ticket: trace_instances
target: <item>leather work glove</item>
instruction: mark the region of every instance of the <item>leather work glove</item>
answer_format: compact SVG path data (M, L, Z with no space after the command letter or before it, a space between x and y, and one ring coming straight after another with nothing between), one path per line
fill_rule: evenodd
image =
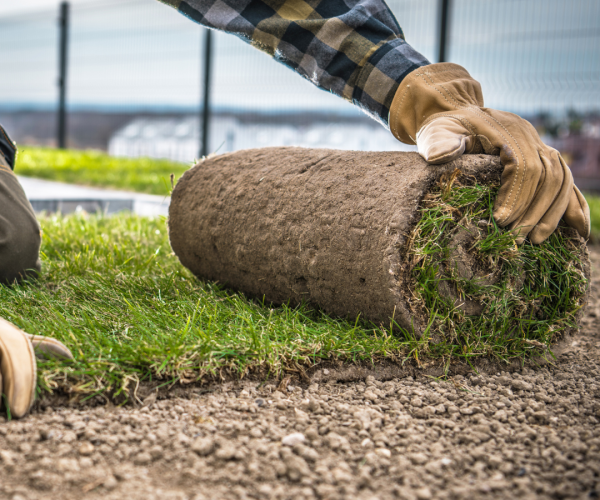
M3 403L7 405L10 412L11 417L18 418L23 417L29 410L34 402L37 377L37 368L35 356L46 358L50 357L72 359L72 355L68 348L55 339L27 334L8 321L0 318L0 386L3 397Z
M420 68L409 74L401 83L395 95L390 109L389 122L393 135L402 142L417 145L420 155L431 164L445 163L467 153L499 154L504 168L501 179L501 186L494 204L494 217L499 226L519 229L518 243L522 243L527 235L532 243L539 244L548 238L556 228L561 217L585 239L590 236L590 213L586 200L574 184L571 171L557 151L543 143L534 127L527 121L514 114L485 108L480 84L461 66L450 63L439 63Z

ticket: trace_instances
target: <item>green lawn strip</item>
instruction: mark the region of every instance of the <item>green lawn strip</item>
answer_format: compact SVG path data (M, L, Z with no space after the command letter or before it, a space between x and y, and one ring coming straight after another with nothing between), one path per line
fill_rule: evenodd
M127 394L140 381L195 381L222 374L244 377L253 368L277 377L285 370L325 360L349 362L416 359L419 363L431 358L468 360L486 355L502 360L549 354L544 348L555 338L564 324L571 323L581 282L569 242L557 234L539 248L525 243L518 255L518 266L525 266L527 277L520 292L510 289L511 280L495 285L499 300L487 300L488 313L483 324L473 317L465 317L435 295L439 264L429 258L444 253L445 225L459 223L463 215L451 214L435 205L424 209L420 227L421 239L415 239L418 261L413 270L423 301L431 313L430 330L419 340L407 332L380 327L358 320L335 319L309 307L273 307L197 279L179 263L169 247L165 218L150 219L124 214L108 218L82 215L41 217L43 276L37 282L11 287L0 287L0 314L30 333L53 336L73 350L75 361L40 361L39 380L41 389L63 388L87 396L102 392L111 395ZM492 225L487 236L478 242L480 254L502 266L507 277L515 265L514 244L511 235ZM489 217L494 193L487 188L474 192L455 189L447 202L477 218ZM466 293L482 295L476 283L459 283ZM470 325L462 335L455 334L457 324ZM531 304L515 309L524 296Z
M113 157L98 151L61 150L37 147L20 146L14 173L18 175L68 183L140 192L159 195L169 195L171 188L170 174L174 174L174 182L191 166L163 159L139 158L134 159Z
M38 282L12 287L0 287L0 314L30 333L52 336L64 342L73 352L76 359L71 362L46 361L39 364L39 383L44 390L60 387L84 394L93 394L99 391L116 394L127 384L130 390L138 381L163 380L195 381L208 374L214 375L222 371L241 377L251 368L262 368L277 376L283 368L333 358L354 361L401 357L406 349L406 343L380 329L331 318L308 308L269 307L209 283L202 283L181 266L169 247L165 219L152 220L129 215L120 215L109 218L73 216L41 219L43 234L42 256L43 272Z
M199 281L181 266L169 247L165 219L149 219L122 214L108 218L78 215L42 218L43 238L42 253L43 269L40 281L13 287L0 287L0 314L30 333L52 336L62 341L74 352L75 361L45 361L39 363L39 382L42 389L62 388L86 396L103 392L109 395L127 397L139 381L199 381L204 377L225 374L243 378L250 369L260 369L262 373L278 376L284 370L325 360L349 362L416 359L419 363L434 358L447 360L452 357L467 360L486 355L505 360L544 353L539 344L550 340L551 335L530 337L539 340L532 344L494 336L493 332L479 329L464 337L446 336L441 343L433 340L429 332L417 340L407 332L392 335L389 330L365 322L335 319L307 307L270 307L212 284ZM449 313L438 308L431 324L438 331L447 324ZM511 318L500 316L496 319L509 323ZM502 315L504 304L497 304Z

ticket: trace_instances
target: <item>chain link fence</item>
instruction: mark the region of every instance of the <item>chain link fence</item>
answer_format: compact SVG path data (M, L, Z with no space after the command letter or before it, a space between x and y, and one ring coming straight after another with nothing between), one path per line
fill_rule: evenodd
M155 0L106 0L70 5L66 78L67 146L104 149L118 155L167 157L188 162L198 157L200 147L205 29ZM445 59L465 66L482 85L487 106L524 114L571 159L573 170L600 170L600 149L594 153L600 134L600 3L595 0L445 0L449 6ZM264 54L232 36L215 32L213 38L208 151L214 152L273 145L293 145L371 150L405 149L389 133L350 104L319 89ZM0 80L0 121L20 144L56 145L59 53L58 9L0 18L0 51L4 75ZM389 0L389 5L403 28L407 41L431 61L438 61L441 0Z

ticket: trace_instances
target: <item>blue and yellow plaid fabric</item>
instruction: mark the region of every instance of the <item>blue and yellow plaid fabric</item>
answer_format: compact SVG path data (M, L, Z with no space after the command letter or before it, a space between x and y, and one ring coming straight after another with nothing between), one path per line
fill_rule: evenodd
M427 60L406 43L401 28L384 0L159 0L169 5L199 24L235 35L294 70L322 89L338 95L362 108L373 117L387 126L390 106L397 88L405 76L416 68L429 64Z

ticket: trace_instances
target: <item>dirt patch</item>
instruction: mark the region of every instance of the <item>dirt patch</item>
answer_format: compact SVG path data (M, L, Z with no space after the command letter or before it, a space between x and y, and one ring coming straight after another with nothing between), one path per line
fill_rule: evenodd
M584 317L582 332L569 341L554 363L538 367L457 375L444 382L425 376L406 377L377 380L372 376L358 382L342 382L321 370L322 379L298 386L285 380L280 384L228 383L203 393L190 391L177 397L157 400L151 393L139 408L98 407L84 410L57 406L40 409L23 421L0 421L0 498L14 500L70 498L202 500L212 498L237 499L427 499L518 498L598 498L600 487L600 288L597 273L593 279L590 304ZM590 252L596 270L600 265L600 250Z

